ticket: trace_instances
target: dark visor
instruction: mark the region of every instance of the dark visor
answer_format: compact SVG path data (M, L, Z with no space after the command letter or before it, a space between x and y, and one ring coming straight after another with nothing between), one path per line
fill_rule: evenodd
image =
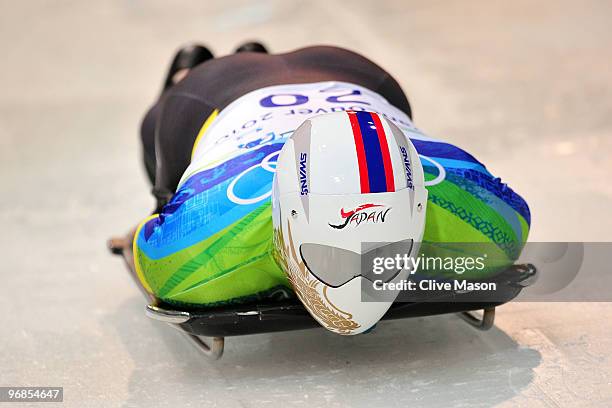
M390 243L381 243L374 248L362 254L336 247L318 244L307 243L300 245L300 254L309 271L320 281L331 287L338 287L343 285L356 277L361 276L371 281L378 280L385 282L391 281L402 269L397 267L385 268L381 263L380 259L396 258L398 254L402 259L405 255L410 257L413 246L413 239ZM380 274L373 271L375 265L379 265Z

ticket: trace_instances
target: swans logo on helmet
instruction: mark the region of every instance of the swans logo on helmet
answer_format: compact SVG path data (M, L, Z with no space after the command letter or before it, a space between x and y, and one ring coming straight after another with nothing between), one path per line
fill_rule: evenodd
M404 164L406 176L407 184L407 188L414 190L414 187L412 179L412 173L410 161L409 156L409 154L407 150L404 146L400 146L400 150L402 155L402 157Z
M359 206L353 210L345 211L343 207L340 211L340 214L344 221L338 225L328 224L331 227L337 229L343 229L351 224L357 227L363 223L384 223L387 215L391 208L384 205L368 203Z
M307 153L301 153L300 158L299 167L300 193L302 195L308 195L309 191L308 188L307 165Z

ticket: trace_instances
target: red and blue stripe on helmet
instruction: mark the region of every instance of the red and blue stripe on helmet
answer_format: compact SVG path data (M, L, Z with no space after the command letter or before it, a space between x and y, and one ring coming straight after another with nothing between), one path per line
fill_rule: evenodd
M360 177L361 193L368 193L391 192L395 191L393 171L386 135L380 118L378 114L371 112L362 112L348 111L356 148Z

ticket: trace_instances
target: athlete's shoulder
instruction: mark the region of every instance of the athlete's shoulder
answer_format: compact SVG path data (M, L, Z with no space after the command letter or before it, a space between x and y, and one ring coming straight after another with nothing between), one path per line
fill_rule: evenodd
M442 228L430 229L434 234L430 239L438 241L461 239L468 240L485 240L490 241L513 252L526 240L531 220L531 214L526 201L499 178L490 173L486 166L473 155L459 147L445 141L424 137L418 130L412 133L408 130L407 135L411 138L420 156L424 171L429 195L428 219L439 221L443 219L454 224Z

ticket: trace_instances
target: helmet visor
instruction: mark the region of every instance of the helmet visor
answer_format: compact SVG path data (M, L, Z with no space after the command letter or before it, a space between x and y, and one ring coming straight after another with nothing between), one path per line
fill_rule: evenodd
M396 261L399 257L403 260L411 256L415 241L411 239L390 243L363 243L364 253L357 253L349 250L327 245L310 243L305 243L300 246L300 252L302 259L309 270L318 280L331 287L339 287L353 279L360 276L372 281L377 280L388 282L397 276L401 270L407 268L411 263L403 264L396 262L389 268L383 268L380 261L391 258ZM386 265L392 265L389 261Z

